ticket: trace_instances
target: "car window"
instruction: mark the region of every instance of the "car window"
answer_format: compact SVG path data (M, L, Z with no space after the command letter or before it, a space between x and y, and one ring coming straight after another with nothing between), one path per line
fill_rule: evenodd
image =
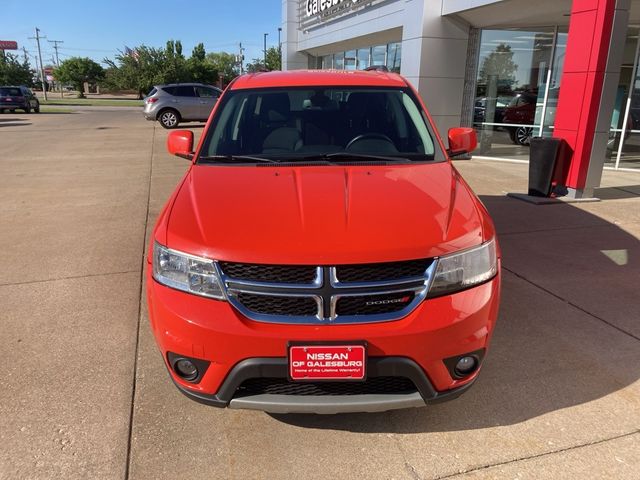
M156 94L157 93L157 89L154 87L147 95L147 97L150 97Z
M162 90L167 93L171 95L176 95L177 89L177 87L173 86L169 86L167 87L162 87Z
M363 155L382 155L424 160L426 156L434 158L436 148L426 115L411 93L400 88L383 88L379 89L350 87L333 88L329 87L292 87L288 89L273 88L231 91L226 96L222 107L208 132L202 152L204 156L229 155L276 155L291 159L342 152Z
M0 95L7 96L22 96L22 94L19 88L11 87L0 87Z
M176 91L175 95L183 97L195 97L194 87L192 86L178 86L177 88L176 86Z
M203 87L195 87L198 96L204 98L216 98L219 96L219 92L216 90L211 88Z

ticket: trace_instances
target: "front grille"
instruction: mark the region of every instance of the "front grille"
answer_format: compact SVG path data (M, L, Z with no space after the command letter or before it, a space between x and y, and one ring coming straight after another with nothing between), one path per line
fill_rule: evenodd
M324 321L339 323L356 323L379 322L397 320L410 313L426 296L430 276L435 266L434 260L429 259L371 264L327 266L271 265L219 262L218 266L221 271L228 299L232 305L247 317L257 321L277 323L315 324Z
M336 266L336 276L339 282L344 283L369 282L374 282L396 280L410 278L423 277L427 269L432 261L428 259L416 260L384 263L368 264L340 265Z
M402 394L415 393L417 389L412 381L405 377L383 376L381 377L372 377L363 382L302 382L296 383L280 378L256 378L245 380L238 389L235 396L241 397L264 394L293 395L302 396L308 395L321 396L331 396L377 394Z
M415 298L415 293L411 291L382 295L352 296L342 297L337 301L336 310L337 315L369 315L390 313L399 311L405 308Z
M313 266L282 265L249 264L243 263L219 262L220 267L226 276L234 279L259 282L289 284L312 284L316 278L316 273L317 267Z
M245 292L239 292L237 295L238 300L249 310L254 313L270 315L297 316L313 316L317 314L318 307L316 301L310 297L290 297L252 294Z

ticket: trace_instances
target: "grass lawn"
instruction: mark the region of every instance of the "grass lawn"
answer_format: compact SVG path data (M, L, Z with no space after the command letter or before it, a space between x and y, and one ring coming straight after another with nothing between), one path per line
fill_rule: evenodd
M50 104L46 104L46 105L41 104L40 112L43 113L73 113L73 109L67 108L63 108L54 106L50 106Z
M50 106L54 105L69 106L143 106L143 100L125 99L110 99L80 98L55 98L55 93L49 95L49 99L45 102L42 98L40 101L41 105L45 105Z

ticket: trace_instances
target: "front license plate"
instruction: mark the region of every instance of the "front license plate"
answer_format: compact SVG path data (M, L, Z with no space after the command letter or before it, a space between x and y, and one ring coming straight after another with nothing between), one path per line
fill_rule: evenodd
M289 378L294 381L333 380L364 380L366 376L366 349L364 345L291 345L289 349Z

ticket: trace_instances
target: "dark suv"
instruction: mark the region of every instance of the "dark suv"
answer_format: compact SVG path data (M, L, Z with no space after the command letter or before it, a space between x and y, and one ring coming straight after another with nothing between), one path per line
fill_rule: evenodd
M27 113L35 112L39 114L40 108L39 101L29 88L22 86L0 86L0 113L2 113L6 110L13 112L17 109L23 110Z
M164 128L175 128L180 122L189 121L206 121L222 91L213 86L196 83L183 83L181 84L159 85L154 87L144 100L144 115L147 120L158 120Z

